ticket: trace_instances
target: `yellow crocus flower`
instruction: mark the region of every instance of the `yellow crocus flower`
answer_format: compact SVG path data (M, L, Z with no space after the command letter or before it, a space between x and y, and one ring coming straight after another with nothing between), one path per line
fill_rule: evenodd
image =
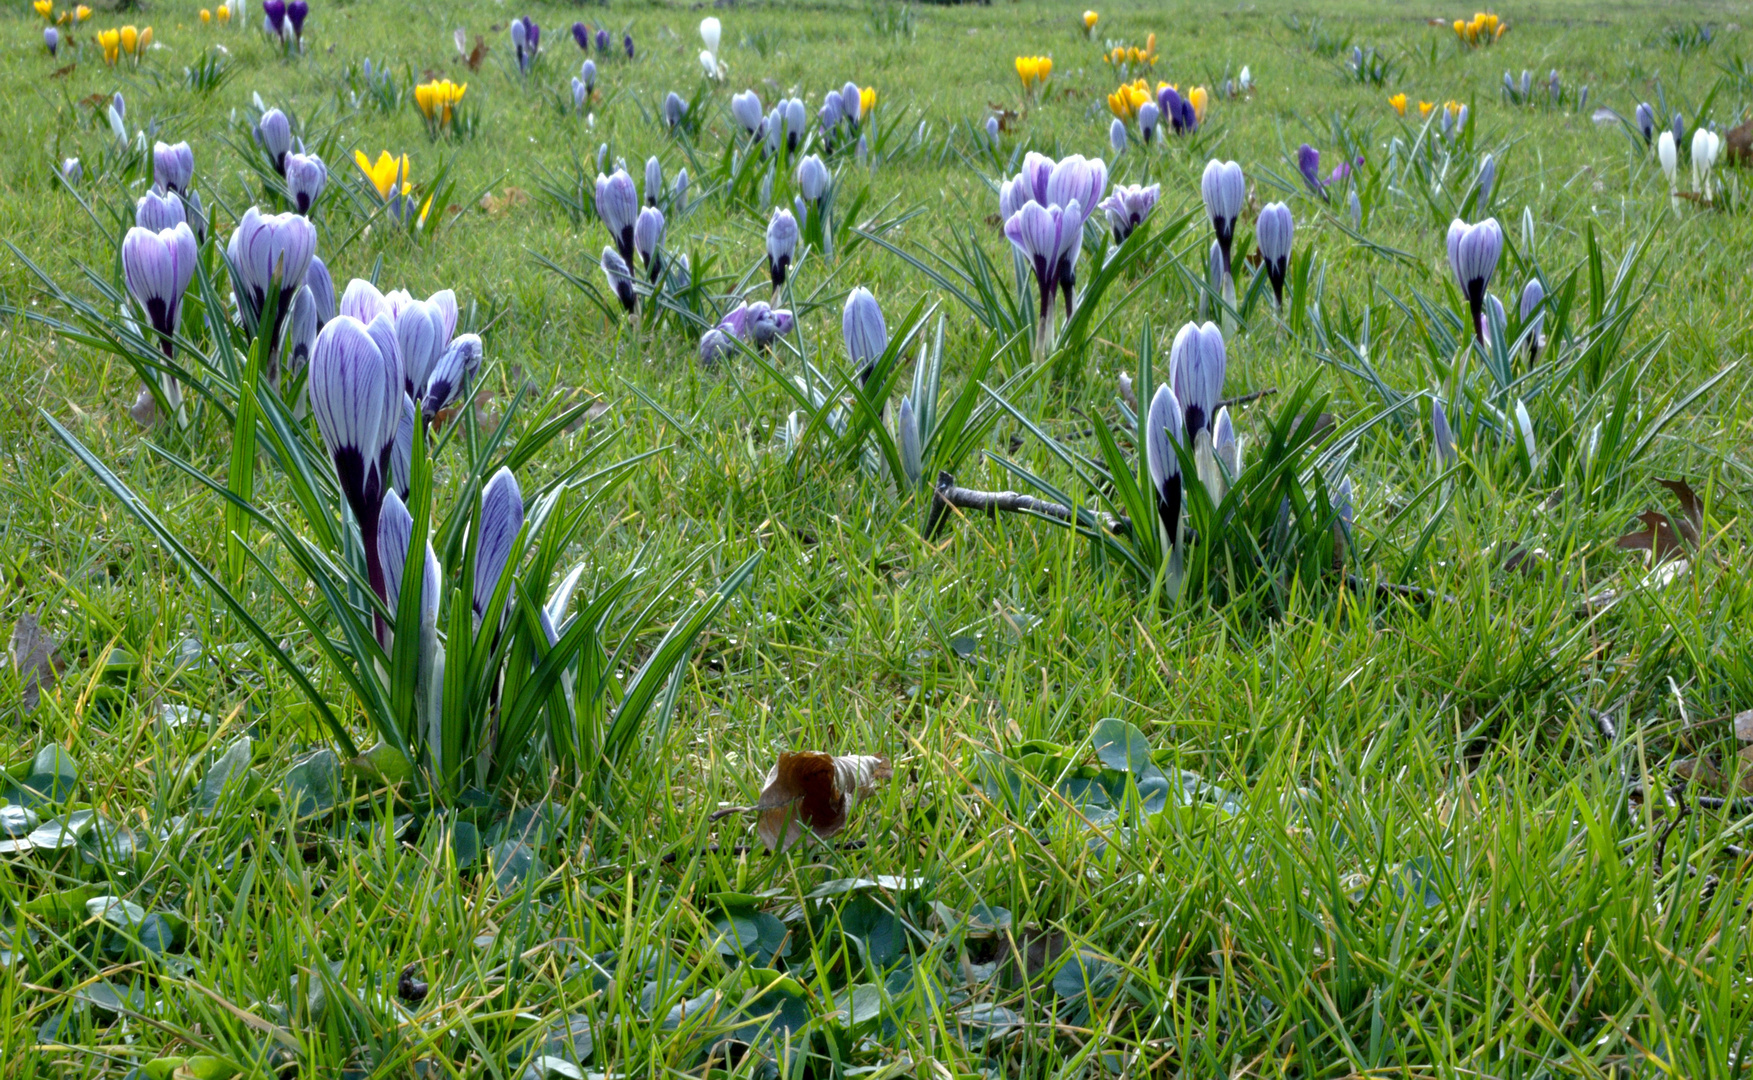
M131 55L135 54L138 45L139 31L135 26L127 25L120 29L120 45L123 52Z
M1208 102L1208 93L1206 87L1199 86L1191 89L1187 97L1189 103L1193 109L1196 118L1199 123L1203 124L1206 114Z
M408 159L405 154L398 158L392 157L387 150L381 152L375 163L361 151L355 150L356 163L382 199L386 202L393 196L398 178L402 180L402 193L406 195L412 187L407 181L408 169Z
M877 93L874 87L863 87L860 93L860 117L868 117L874 108L877 101Z
M1093 30L1097 23L1099 18L1098 13L1093 10L1086 10L1083 14L1082 19L1086 30Z
M1425 101L1419 101L1418 106L1419 114L1421 118L1428 117L1434 107L1433 103Z
M53 0L34 0L33 6L38 15L45 19L51 19L53 8Z
M1467 24L1464 20L1456 19L1453 23L1453 29L1458 39L1465 40L1467 32Z
M1393 107L1399 116L1405 117L1409 97L1403 92L1391 96L1388 100L1389 104Z
M212 19L212 13L210 9L202 8L199 13L200 21L204 24L210 24Z
M1145 56L1145 60L1154 65L1157 57L1156 46L1156 34L1153 32L1147 36L1147 42L1144 50Z
M120 32L114 29L100 31L97 36L99 44L102 49L105 62L112 65L116 63L118 58L120 45Z
M216 9L216 17L221 24L225 24L229 22L231 14L229 6L225 4L219 4Z
M149 26L141 29L138 39L135 54L137 57L142 56L150 45L153 39L153 28Z
M91 16L92 10L89 6L81 4L76 7L74 12L76 21L82 22L88 20Z

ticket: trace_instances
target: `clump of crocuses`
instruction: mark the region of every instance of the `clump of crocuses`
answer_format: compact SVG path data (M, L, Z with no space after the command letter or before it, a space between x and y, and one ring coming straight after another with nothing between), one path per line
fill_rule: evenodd
M1043 355L1050 348L1054 329L1055 296L1063 296L1066 316L1071 316L1077 264L1081 257L1083 222L1100 207L1109 179L1104 161L1073 155L1057 162L1033 151L1025 156L1021 173L1001 185L1000 212L1005 219L1004 230L1020 260L1035 274L1039 303L1036 350Z

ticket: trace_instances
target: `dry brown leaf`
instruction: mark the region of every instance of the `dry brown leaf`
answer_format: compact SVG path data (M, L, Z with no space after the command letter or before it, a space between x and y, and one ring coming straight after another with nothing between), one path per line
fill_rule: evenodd
M499 217L509 213L512 209L528 203L529 199L528 191L514 186L507 186L502 197L496 197L490 193L483 195L479 206L491 217Z
M1668 516L1659 510L1648 510L1639 514L1637 519L1644 527L1629 530L1617 538L1616 545L1619 549L1649 551L1658 562L1682 553L1686 550Z
M758 811L757 834L768 850L791 848L804 837L806 828L818 838L828 839L844 829L849 809L860 799L873 794L880 782L893 776L891 766L885 757L857 755L836 756L819 752L781 753L775 766L766 777L758 803L745 809Z
M41 691L53 687L58 673L65 665L59 654L59 642L41 628L38 613L25 612L18 620L10 640L10 653L21 680L20 702L23 712L32 712L39 705Z
M1675 522L1683 538L1695 546L1701 542L1703 523L1703 501L1685 480L1659 479L1655 482L1674 495L1681 505L1681 516Z
M465 60L470 71L478 71L487 51L485 41L481 35L477 34L475 38L475 45Z
M1743 742L1753 742L1753 710L1746 710L1734 716L1734 732L1737 739Z
M1726 159L1729 164L1746 166L1753 165L1753 118L1727 131L1726 139Z

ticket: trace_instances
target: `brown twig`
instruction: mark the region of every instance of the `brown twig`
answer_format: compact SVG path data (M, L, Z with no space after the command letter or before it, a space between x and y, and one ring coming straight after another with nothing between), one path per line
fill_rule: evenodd
M1347 583L1354 589L1361 592L1367 589L1373 589L1377 596L1386 598L1399 597L1425 602L1440 601L1447 604L1457 604L1456 598L1448 594L1412 585L1378 581L1367 581L1354 573L1346 573Z
M1279 392L1277 386L1272 386L1234 397L1220 400L1219 407L1237 406L1250 403L1265 397L1273 395Z
M957 486L949 472L940 472L934 495L932 522L938 522L941 507L945 512L950 507L977 512L994 518L998 512L1032 514L1074 524L1079 520L1076 510L1063 504L1012 491L985 491ZM1130 534L1131 524L1128 518L1115 516L1099 511L1089 511L1112 535L1123 536ZM928 527L928 534L934 530Z

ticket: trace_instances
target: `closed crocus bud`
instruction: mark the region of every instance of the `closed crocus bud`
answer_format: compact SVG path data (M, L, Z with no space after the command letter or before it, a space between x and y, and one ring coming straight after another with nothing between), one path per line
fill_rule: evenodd
M482 339L473 333L457 336L444 351L433 367L426 381L425 395L420 403L422 415L429 419L460 398L480 368L484 355Z
M1278 306L1283 304L1283 287L1294 235L1294 220L1290 209L1283 202L1274 202L1261 209L1256 226L1256 239Z
M594 60L586 59L581 66L580 73L580 78L588 93L594 90L597 78L597 66Z
M589 52L591 34L584 23L580 21L572 23L571 32L577 46L583 51Z
M1675 189L1677 182L1677 147L1676 138L1671 131L1663 131L1657 139L1657 153L1662 170L1668 181L1671 190Z
M263 0L263 9L265 18L264 28L277 36L283 36L285 31L286 4L284 0Z
M662 107L662 114L666 126L673 131L683 123L687 112L687 104L676 92L672 91L665 96Z
M303 27L309 12L309 7L306 0L292 0L287 6L287 18L292 28L295 38L301 41Z
M185 223L179 222L172 227L157 231L139 227L131 228L123 241L121 253L124 281L130 294L145 313L167 358L173 354L172 339L178 328L182 301L193 275L198 247L193 233Z
M985 128L990 143L993 147L997 147L999 143L1000 129L1000 124L999 119L995 116L988 116L986 121Z
M307 386L312 413L334 463L341 491L360 528L368 563L368 577L375 591L382 595L382 568L377 546L380 511L389 480L390 452L402 413L403 379L395 353L386 354L364 324L344 314L329 322L319 334L312 350Z
M623 40L623 46L626 57L630 60L635 59L635 47L633 39L630 34L625 34Z
M1109 138L1111 148L1114 154L1118 155L1124 152L1128 144L1128 135L1126 125L1120 119L1116 118L1110 124ZM995 129L997 125L995 119L989 123L989 130Z
M318 330L336 315L336 301L331 275L321 258L313 254L303 283L311 289Z
M649 206L642 209L636 222L634 232L634 246L652 281L656 281L660 272L659 249L665 230L665 220L662 211L655 207Z
M509 26L509 34L518 63L522 67L526 67L524 58L528 47L528 29L522 19L513 19Z
M58 30L51 26L44 29L43 34L44 46L48 53L53 57L57 56L60 37Z
M68 185L76 185L82 180L83 172L80 160L75 157L64 158L59 169L62 178Z
M285 159L292 147L292 136L289 121L283 112L276 108L264 113L254 131L255 138L266 154L273 168L284 178L285 172Z
M637 303L637 295L634 288L628 261L613 247L604 247L600 261L603 272L624 309L630 313L634 311Z
M862 120L862 93L856 83L849 81L840 89L840 103L841 111L846 120L855 124Z
M1233 481L1241 472L1241 447L1234 430L1230 413L1227 406L1219 409L1213 428L1212 441L1214 457L1222 467L1227 481Z
M831 91L824 96L822 107L818 111L818 119L825 132L830 131L841 122L843 115L839 91Z
M651 207L657 206L663 193L664 185L662 167L659 159L654 156L648 158L644 170L644 185L645 205Z
M826 192L830 178L829 172L825 164L819 156L813 154L805 157L799 164L796 177L800 193L805 200L812 204L819 202Z
M618 168L611 176L599 175L596 181L595 196L595 207L624 263L634 258L633 229L640 210L638 193L633 181L623 168Z
M186 141L171 145L158 141L154 147L154 184L159 190L181 194L187 190L192 182L194 163L192 151Z
M1450 262L1459 287L1469 303L1477 339L1483 342L1483 320L1486 291L1502 252L1503 238L1501 229L1495 218L1487 219L1471 226L1457 219L1451 223L1447 239Z
M732 96L731 111L734 119L744 131L752 137L759 133L764 117L763 111L759 96L752 89Z
M1209 438L1212 423L1221 399L1227 360L1224 339L1216 324L1207 322L1202 325L1187 323L1178 332L1170 351L1170 374L1172 390L1183 409L1183 430L1187 443L1193 443L1202 432Z
M390 494L399 494L403 499L407 497L411 487L412 453L414 435L417 422L417 408L412 398L404 391L390 454Z
M785 104L785 120L786 144L788 152L795 152L802 140L807 119L806 109L801 99L791 98Z
M1153 142L1155 133L1160 117L1159 107L1152 102L1147 101L1139 107L1137 117L1142 140L1147 145Z
M1159 384L1149 406L1146 418L1146 464L1165 541L1176 549L1180 546L1180 521L1183 492L1181 463L1175 447L1183 442L1183 409L1169 385Z
M1147 187L1117 185L1110 196L1097 207L1106 213L1116 244L1124 243L1155 207L1160 197L1160 185L1154 184Z
M326 165L318 155L288 154L286 158L286 180L288 193L298 213L307 216L326 186L328 175Z
M1326 200L1328 196L1320 174L1320 155L1318 150L1305 143L1298 148L1298 169L1310 192Z
M174 228L186 222L185 208L181 198L172 191L161 195L155 189L149 191L137 201L135 226L155 233Z
M904 472L911 485L918 486L923 478L922 445L916 414L909 397L904 395L897 414L897 444Z
M1686 129L1683 114L1676 112L1673 117L1671 125L1671 130L1676 144L1680 144L1684 142Z
M430 374L448 344L444 331L443 317L435 306L424 301L410 299L396 311L393 318L404 377L404 391L416 399L424 399Z
M796 218L786 209L776 209L770 219L766 234L767 257L771 280L775 291L783 285L788 269L794 258L799 235L799 229Z
M269 341L278 341L292 295L305 280L316 243L315 231L308 219L295 214L262 215L256 207L250 207L231 235L226 252L246 332L254 335L269 298L269 290L277 272L279 276L279 292L275 300L275 322L269 329Z
M707 330L700 340L698 356L701 367L712 367L734 355L736 347L731 334L718 326Z
M311 290L307 284L301 286L294 295L288 320L287 355L284 367L284 375L288 378L296 377L308 364L310 353L320 329L317 319L316 304Z
M385 494L380 515L378 539L379 558L383 569L384 593L381 597L393 617L398 607L407 556L413 532L414 521L401 496L394 489Z
M1457 457L1456 444L1441 399L1433 397L1431 407L1431 417L1433 432L1433 444L1440 462L1445 466L1453 463Z
M1519 306L1520 315L1524 325L1533 328L1529 338L1530 362L1534 360L1544 343L1543 329L1545 316L1545 310L1542 304L1545 299L1545 290L1539 278L1530 278L1521 294Z
M671 201L672 207L685 205L685 198L691 182L687 169L683 167L678 171L671 185Z
M596 47L599 53L606 53L612 45L612 37L606 29L598 29L594 35Z
M1496 166L1494 156L1488 153L1482 158L1479 168L1477 180L1478 195L1476 201L1476 210L1483 212L1489 209L1492 193L1494 187Z
M764 121L762 154L764 158L777 154L782 146L785 132L784 110L782 106L776 104Z
M843 339L849 360L857 371L861 386L888 346L888 336L883 314L877 301L869 290L861 286L853 289L849 295L843 310Z
M1646 146L1650 144L1654 136L1655 118L1653 107L1646 101L1638 105L1635 111L1636 124L1645 141Z
M1231 274L1231 248L1235 224L1246 198L1246 184L1241 167L1235 162L1220 162L1213 159L1204 169L1201 187L1203 200L1223 255L1225 275Z
M589 90L585 82L576 76L571 79L571 91L575 110L582 111L587 103L589 96Z
M484 617L492 597L508 567L513 545L524 523L524 506L520 490L512 472L503 466L488 482L483 491L480 521L480 537L476 552L473 588L473 605L477 617Z

